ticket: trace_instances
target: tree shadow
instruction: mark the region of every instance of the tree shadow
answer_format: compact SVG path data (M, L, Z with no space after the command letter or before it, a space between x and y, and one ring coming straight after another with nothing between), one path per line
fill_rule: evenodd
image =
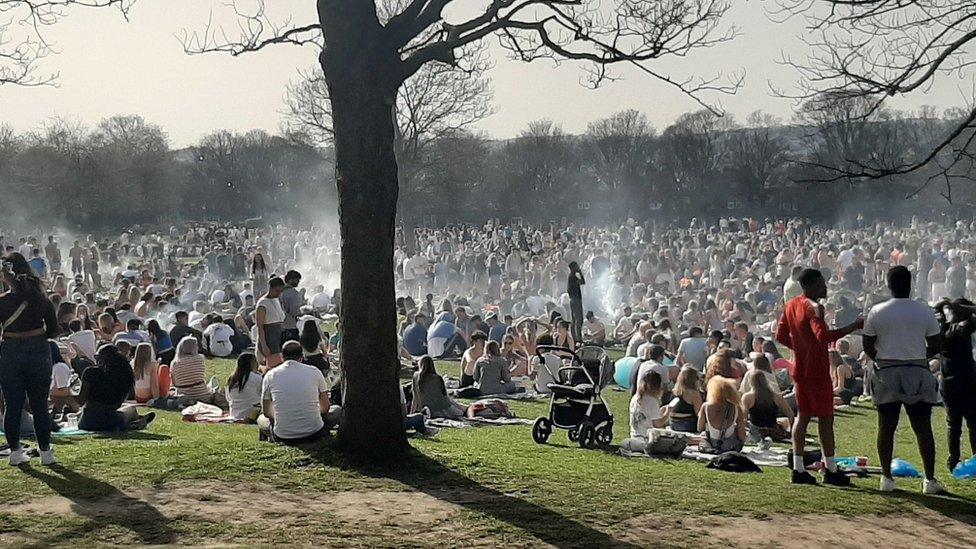
M79 515L92 521L95 525L87 523L45 538L37 542L34 546L43 547L68 542L74 542L80 536L105 527L116 526L131 530L142 544L169 544L177 542L177 536L170 526L170 520L151 504L125 494L112 485L84 475L56 463L49 468L55 475L34 467L22 467L24 473L43 482L61 496L71 501L72 510Z
M960 495L951 494L936 496L926 495L916 492L897 490L887 495L894 498L908 501L927 508L949 518L962 522L971 526L976 526L976 500Z
M558 547L637 547L546 507L484 485L413 449L394 462L384 463L358 461L336 451L331 442L298 447L316 462L328 466L354 470L358 474L372 478L394 480L440 500L489 517L524 531L543 542Z

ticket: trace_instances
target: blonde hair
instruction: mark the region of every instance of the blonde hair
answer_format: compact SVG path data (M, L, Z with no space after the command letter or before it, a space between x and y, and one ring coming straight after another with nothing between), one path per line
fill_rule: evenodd
M640 380L638 385L637 394L638 399L642 400L647 394L656 398L660 398L662 394L662 379L659 373L651 370L646 373Z
M154 359L154 352L152 344L144 342L137 345L134 353L133 366L134 375L136 379L140 379L144 376L146 369Z
M684 367L680 371L676 381L675 387L673 391L674 395L679 397L683 395L687 392L697 392L699 389L700 376L698 371L690 367Z
M716 375L709 380L707 386L707 403L714 406L724 404L730 404L736 406L740 405L740 395L732 380L722 376Z
M706 382L710 382L711 379L717 376L721 377L730 378L733 376L731 352L727 349L720 349L715 353L708 357L706 364Z

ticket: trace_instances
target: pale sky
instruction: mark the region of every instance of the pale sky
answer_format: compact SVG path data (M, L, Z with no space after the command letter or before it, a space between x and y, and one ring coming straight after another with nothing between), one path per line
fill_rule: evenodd
M187 57L177 37L184 28L201 29L213 8L216 20L231 21L222 0L138 0L127 23L113 10L71 10L69 17L45 33L61 52L40 62L39 72L59 72L58 87L34 88L0 87L0 123L8 122L18 130L34 129L52 117L61 116L89 125L114 114L138 114L164 128L174 147L184 146L217 129L278 131L285 85L298 78L297 71L315 65L315 49L281 45L237 58L219 54ZM631 71L618 74L624 78L595 91L579 85L583 73L570 62L558 67L544 60L528 64L509 61L491 38L495 113L477 126L493 138L516 136L532 120L549 117L571 133L583 132L588 122L630 107L643 111L660 131L682 113L699 108L691 99L659 82ZM735 0L725 22L737 26L742 34L733 41L685 58L662 61L654 66L681 75L745 71L745 85L736 96L710 96L739 119L760 108L789 120L793 107L791 101L770 96L769 83L788 88L797 78L793 69L776 64L784 53L800 57L807 50L796 36L803 28L798 20L779 25L769 20L757 0ZM969 84L951 83L895 106L908 109L932 103L941 109L962 103L962 89L969 90ZM285 16L290 12L297 23L313 22L313 0L269 0L274 15Z

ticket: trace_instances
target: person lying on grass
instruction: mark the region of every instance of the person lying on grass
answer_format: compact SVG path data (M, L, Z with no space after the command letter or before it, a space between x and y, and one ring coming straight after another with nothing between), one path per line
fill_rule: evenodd
M85 370L77 400L83 406L78 426L81 430L92 431L121 431L145 429L156 417L152 412L143 417L139 415L135 406L122 406L126 399L134 388L135 380L133 371L127 359L120 354L114 345L106 345L98 349L96 365Z

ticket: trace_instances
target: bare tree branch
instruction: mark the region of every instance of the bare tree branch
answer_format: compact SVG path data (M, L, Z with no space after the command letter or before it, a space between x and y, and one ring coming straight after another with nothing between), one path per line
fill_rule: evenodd
M38 74L38 64L40 60L56 52L54 45L46 39L45 28L55 24L67 15L70 7L95 8L116 8L127 20L129 11L136 0L0 0L0 85L9 84L23 86L38 86L55 84L58 73Z

